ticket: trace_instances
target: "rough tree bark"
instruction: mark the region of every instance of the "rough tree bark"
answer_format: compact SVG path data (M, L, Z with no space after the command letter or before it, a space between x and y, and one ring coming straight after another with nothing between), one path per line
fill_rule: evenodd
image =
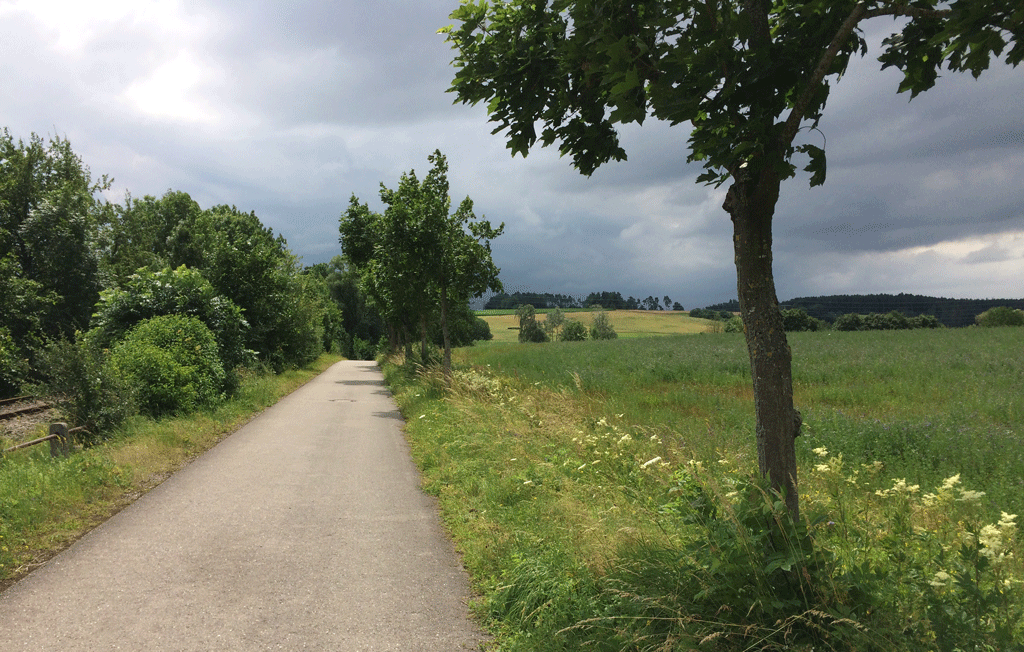
M739 299L752 374L756 421L756 440L760 473L768 478L772 488L785 495L786 505L794 520L800 516L794 439L798 436L801 420L794 406L790 348L783 327L772 271L772 218L779 195L780 179L769 168L755 177L744 169L738 170L722 207L730 214L734 227L734 247Z

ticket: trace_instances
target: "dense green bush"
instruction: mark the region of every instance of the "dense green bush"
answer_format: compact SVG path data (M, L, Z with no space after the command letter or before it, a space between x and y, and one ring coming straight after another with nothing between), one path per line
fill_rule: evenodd
M180 267L174 270L166 269L156 272L142 269L127 279L121 287L106 290L101 293L87 338L94 344L103 348L111 348L132 328L144 320L163 315L183 315L197 318L213 333L218 344L219 355L224 368L230 371L238 366L250 363L252 359L243 347L243 335L248 326L237 305L217 293L211 284L196 270Z
M76 342L62 339L51 342L38 353L38 365L44 381L33 389L34 393L47 397L72 427L82 426L87 430L76 437L88 444L107 438L115 427L138 410L134 383L109 364L109 352L96 347L86 340Z
M566 320L563 324L558 336L559 341L583 341L587 338L588 330L584 324L576 320Z
M590 330L590 338L596 340L616 339L618 336L610 322L607 314L604 310L600 310L594 313L592 324Z
M724 330L725 332L734 333L744 333L744 328L741 316L732 316L726 323Z
M980 326L987 327L1010 326L1024 326L1024 311L1014 309L1004 306L998 306L990 309L976 316L975 321Z
M908 317L902 313L895 310L885 314L875 313L864 315L853 313L843 315L836 319L833 328L839 331L892 330L903 330L925 328L941 328L941 322L933 315L921 315L913 317Z
M799 332L827 330L827 324L820 320L810 316L807 312L799 308L785 309L781 310L784 330L788 332Z
M21 358L20 353L10 333L6 328L0 327L0 398L13 396L18 393L27 369L25 361Z
M142 321L113 349L111 360L112 367L134 384L138 396L140 409L151 416L178 413L187 413L218 400L223 393L226 375L218 354L217 343L211 331L199 319L178 315L165 315Z

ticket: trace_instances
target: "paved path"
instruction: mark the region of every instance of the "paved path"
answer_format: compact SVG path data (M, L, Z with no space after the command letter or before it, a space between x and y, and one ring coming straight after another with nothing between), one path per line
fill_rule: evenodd
M374 362L339 362L0 596L0 650L44 652L275 650L359 651L453 651L478 648L482 637L468 619L466 578L450 543L441 530L434 502L420 491L418 474L410 459L400 428L401 418Z

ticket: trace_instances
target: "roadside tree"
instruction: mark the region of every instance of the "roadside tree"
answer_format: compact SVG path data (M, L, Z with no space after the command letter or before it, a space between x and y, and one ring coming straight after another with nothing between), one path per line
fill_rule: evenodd
M443 362L445 371L449 373L451 365L451 339L448 316L453 304L468 303L470 297L478 297L488 290L502 292L497 269L491 258L490 240L501 234L504 224L494 229L487 220L476 220L471 199L466 197L452 214L447 175L447 159L436 149L427 159L434 165L421 183L413 171L403 174L396 189L392 190L381 184L380 199L387 207L383 214L373 213L353 195L348 209L341 217L339 228L342 249L347 261L360 271L364 287L394 332L400 328L406 332L418 326L421 340L421 358L426 359L430 320L439 315L444 347Z
M464 103L485 102L496 131L505 131L508 148L525 156L538 140L545 146L557 142L581 172L588 175L608 161L626 159L614 125L643 121L648 115L675 124L690 123L689 158L705 167L697 181L729 186L723 206L733 222L737 284L753 379L759 467L796 519L799 509L794 438L800 434L801 418L793 403L791 352L784 333L772 271L772 223L782 181L795 175L797 154L805 157L812 187L825 182L825 152L820 146L796 140L801 130L818 126L831 86L843 74L852 55L866 53L868 47L859 29L867 19L901 18L880 59L884 67L895 66L905 73L899 91L910 91L912 97L934 86L941 66L979 76L1008 47L1004 60L1016 66L1024 57L1024 17L1012 4L980 0L901 2L893 0L788 1L660 0L638 3L596 3L574 0L547 2L464 1L450 16L461 24L442 29L455 50L456 73L450 90Z

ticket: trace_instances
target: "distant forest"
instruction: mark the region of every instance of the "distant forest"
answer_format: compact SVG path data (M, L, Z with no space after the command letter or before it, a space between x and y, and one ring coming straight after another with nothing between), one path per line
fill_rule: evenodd
M1005 306L1017 309L1024 309L1024 299L951 299L901 293L896 295L882 294L860 295L838 295L794 298L780 303L782 309L801 308L810 316L832 323L840 316L851 313L865 315L871 313L885 314L895 310L909 317L921 315L934 315L945 327L963 327L975 324L975 316L995 306ZM738 300L707 306L714 310L727 310L735 312L739 310Z
M1024 310L1024 299L955 299L900 293L901 294L837 295L795 298L779 303L782 309L800 308L813 317L831 323L843 315L851 313L865 315L872 313L885 314L896 310L908 317L933 314L945 327L963 327L975 324L975 316L995 306L1005 306ZM660 299L651 295L644 300L631 297L623 298L620 292L592 292L584 297L549 293L517 292L510 294L494 294L484 305L484 309L510 309L522 304L529 304L539 309L552 308L580 308L596 304L608 309L638 309L661 310L668 309L683 310L683 306L667 297ZM707 310L739 312L739 303L736 299L708 306Z
M531 305L536 309L559 308L583 308L597 305L610 310L684 310L683 306L677 302L673 302L669 296L657 297L650 295L646 298L641 299L630 296L625 298L618 292L592 292L584 297L549 293L517 292L510 294L501 293L491 296L483 306L485 310L512 309L520 305Z

